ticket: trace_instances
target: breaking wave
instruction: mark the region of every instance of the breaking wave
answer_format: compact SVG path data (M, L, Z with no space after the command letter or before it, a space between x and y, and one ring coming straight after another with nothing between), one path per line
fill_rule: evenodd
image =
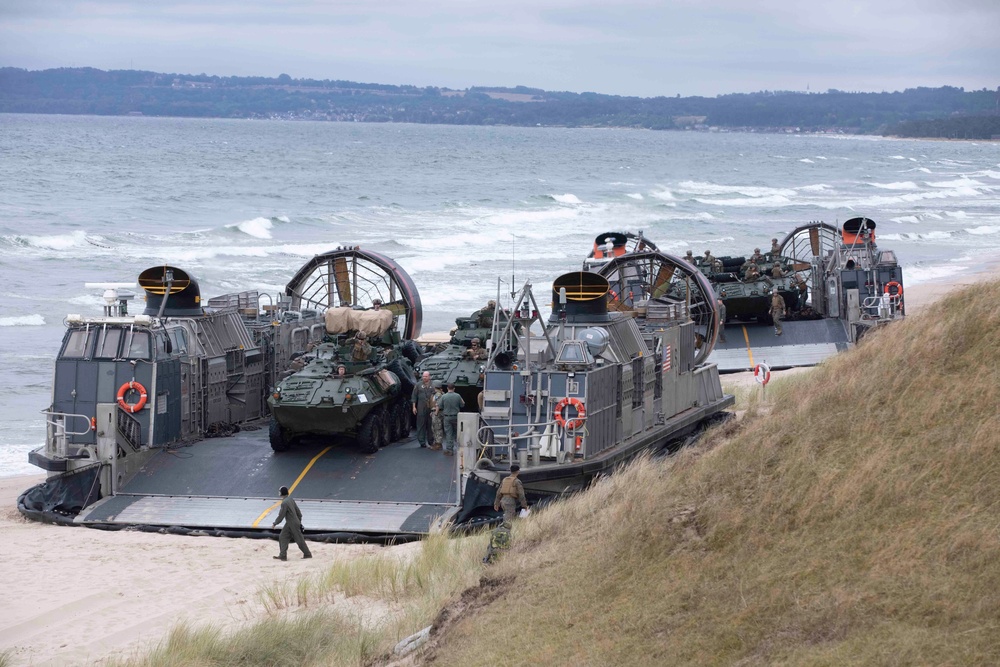
M32 315L18 316L0 317L0 327L17 326L45 326L45 321L43 316L39 314L30 314Z
M553 200L559 203L566 204L581 204L583 203L576 195L569 193L566 194L558 195L555 194L549 195Z

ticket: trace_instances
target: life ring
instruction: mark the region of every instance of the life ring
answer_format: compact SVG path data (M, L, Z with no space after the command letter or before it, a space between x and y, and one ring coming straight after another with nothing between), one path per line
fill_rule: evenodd
M579 429L585 424L586 412L584 403L580 399L567 397L562 399L555 407L554 418L559 426L573 430ZM571 406L575 408L577 416L573 419L566 419L563 415L563 411L567 406Z
M617 293L613 290L609 289L608 293L609 293L611 302L612 301L617 301L619 298Z
M888 295L893 298L897 298L901 299L903 295L903 287L899 282L895 281L891 281L886 283L884 287L884 293ZM896 288L896 292L894 295L890 290L891 286Z
M138 382L134 380L122 384L117 393L117 403L123 409L131 413L137 412L143 408L147 401L147 392L144 386ZM134 404L130 404L124 400L125 394L131 390L136 390L139 394L139 400Z
M764 386L769 382L771 374L768 364L760 363L754 366L753 372L755 381Z

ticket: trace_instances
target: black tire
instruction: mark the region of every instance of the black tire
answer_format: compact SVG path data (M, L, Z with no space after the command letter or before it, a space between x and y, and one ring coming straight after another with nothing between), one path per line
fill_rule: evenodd
M393 428L390 417L390 406L378 407L378 417L381 422L381 426L382 436L379 444L380 448L387 446L393 442L392 435Z
M395 413L401 440L409 437L412 414L411 404L408 398L403 398L399 402Z
M402 436L398 418L398 407L399 403L398 398L386 406L386 412L385 416L386 424L386 430L388 434L388 440L390 443L399 441Z
M276 452L281 452L288 451L291 447L292 442L285 429L273 416L269 424L269 439L272 449Z
M411 362L411 364L416 364L421 355L420 349L416 342L412 340L407 340L402 343L401 351L403 356Z
M369 454L377 453L382 443L383 437L384 424L381 418L378 410L373 410L363 419L357 437L357 442L362 453Z

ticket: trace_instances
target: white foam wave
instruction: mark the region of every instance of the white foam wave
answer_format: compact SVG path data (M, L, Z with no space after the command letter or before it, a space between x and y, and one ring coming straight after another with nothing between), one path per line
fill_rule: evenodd
M913 216L900 216L902 217L890 218L890 221L898 223L911 223L916 224L920 223L919 217Z
M706 199L694 198L697 202L709 205L738 207L743 206L784 206L792 203L788 197L783 195L771 195L758 197L710 200Z
M973 235L991 235L1000 233L1000 226L995 226L984 225L965 229L966 232Z
M277 216L276 219L281 222L284 223L288 224L291 222L289 217L284 215L282 216Z
M827 160L828 158L824 156L815 156L814 155L815 159L822 160Z
M904 265L904 272L907 286L930 282L937 282L943 279L952 277L968 270L968 267L955 263L949 264L927 265L920 265L920 264L909 266Z
M671 191L667 189L650 192L650 196L661 201L675 201L675 197Z
M679 187L688 193L696 195L714 195L739 194L749 197L755 197L764 198L776 196L790 197L796 194L795 189L740 185L722 185L692 181L686 181L679 184Z
M273 223L269 218L260 217L226 226L228 228L235 228L244 233L256 238L263 239L268 239L272 238L270 230L273 228Z
M45 321L43 316L39 314L31 314L33 315L18 316L0 317L0 326L4 327L11 326L45 326Z
M814 185L803 186L797 189L802 192L821 192L829 190L830 186L823 184L812 184Z
M893 156L889 156L889 159L898 160L906 160L907 158L901 155L895 155Z
M914 190L918 189L918 185L911 181L904 181L906 182L882 183L871 182L870 185L877 188L889 190Z
M962 210L956 211L946 211L945 214L947 217L955 219L964 219L968 218L968 214Z
M877 239L885 241L916 241L943 240L951 238L953 232L941 231L934 231L925 233L917 233L913 232L894 234L878 234Z
M582 204L582 202L577 196L573 194L568 193L566 194L558 195L554 194L550 195L552 199L559 203L566 204Z
M642 194L640 193L626 193L626 196L632 199L637 200L643 200L644 198Z
M814 160L812 160L808 158L803 158L798 161L800 162L808 164L815 164Z
M938 188L947 188L966 189L973 190L974 188L983 187L983 183L967 177L963 177L958 179L950 181L931 182L927 182L927 186Z
M83 231L75 231L68 234L41 236L36 236L26 235L13 237L14 241L22 243L30 246L54 250L66 250L86 244L86 233Z

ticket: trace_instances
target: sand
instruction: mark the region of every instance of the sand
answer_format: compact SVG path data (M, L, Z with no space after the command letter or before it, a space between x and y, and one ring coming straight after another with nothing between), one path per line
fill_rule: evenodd
M293 544L287 562L276 561L277 541L184 536L52 526L28 521L15 510L16 497L25 489L45 479L39 476L0 478L0 559L5 577L0 598L0 653L7 651L13 665L94 665L111 658L137 654L162 639L171 628L181 622L229 627L265 616L256 594L265 586L304 574L315 574L335 560L358 558L387 549L399 549L401 557L414 552L413 545L393 546L310 544L315 558L303 561ZM955 288L1000 276L1000 261L989 264L981 271L944 283L915 285L905 290L909 313L914 315ZM752 372L724 375L725 387L754 386ZM771 381L787 373L804 373L810 369L792 369L775 373Z

